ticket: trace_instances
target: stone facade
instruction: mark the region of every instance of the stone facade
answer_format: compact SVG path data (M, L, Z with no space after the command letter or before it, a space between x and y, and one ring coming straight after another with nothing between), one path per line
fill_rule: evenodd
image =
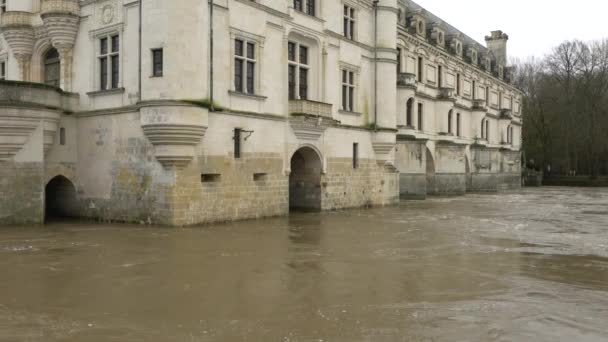
M215 0L213 15L213 67L210 62L209 2L190 0L7 0L6 13L0 14L0 63L4 66L0 84L0 223L39 223L52 214L104 220L180 226L287 214L291 209L326 210L396 204L400 197L421 199L429 195L461 195L469 191L496 191L519 187L520 180L521 93L510 84L506 55L507 35L497 30L486 38L487 49L411 1L396 0L360 1Z

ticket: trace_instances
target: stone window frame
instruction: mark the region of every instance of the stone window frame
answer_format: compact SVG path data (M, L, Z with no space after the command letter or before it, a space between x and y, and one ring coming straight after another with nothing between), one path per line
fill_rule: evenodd
M343 36L347 39L354 41L357 41L358 35L358 31L357 26L358 20L357 16L359 9L357 6L349 2L343 2Z
M95 76L91 78L91 86L92 91L87 94L94 95L102 93L115 93L116 91L123 90L124 82L124 47L125 47L124 40L124 26L123 22L118 24L90 32L91 51L95 51L92 55L93 63L91 63L92 73ZM111 86L104 90L101 89L100 64L100 40L105 37L110 38L118 34L119 49L118 58L119 63L118 80L118 84L116 88L111 88ZM107 44L111 45L111 39L109 39ZM108 74L112 73L110 67Z
M294 91L293 96L289 95L289 100L310 100L311 98L310 94L312 70L311 61L311 48L308 44L295 40L288 40L288 60L287 58L288 69L293 66L295 71L294 78ZM301 74L302 70L306 70L306 95L302 98L301 89L302 91L301 78ZM291 60L289 56L289 47L291 43L295 47L294 55L295 59ZM302 62L301 59L302 48L306 48L306 63ZM289 87L289 75L288 77L288 89Z
M293 0L292 5L294 10L300 13L301 13L314 17L319 17L319 6L318 0ZM300 3L300 4L301 9L296 6L296 2ZM313 13L309 13L310 7L312 7ZM310 3L312 3L312 6L310 6Z
M339 106L340 112L351 113L357 113L358 105L358 94L360 75L360 67L346 63L342 62L341 61L339 70L340 98ZM346 86L353 91L352 99L349 94L349 98L352 102L352 108L343 108L344 101L343 94L344 94L343 89ZM343 77L345 71L349 77L352 73L354 79L352 84L343 82Z
M158 47L150 49L151 57L151 76L149 77L163 77L164 75L165 56L164 51L164 47ZM156 65L158 61L155 59L159 56L155 55L158 53L160 52L160 68L161 69L157 70L157 65Z
M264 47L265 37L260 36L236 29L232 28L230 32L230 82L229 93L233 95L240 95L258 99L266 99L262 93L262 85L261 78L263 74L263 65ZM237 39L244 42L244 47L249 42L254 44L254 53L255 59L253 93L248 93L243 87L243 91L237 91L235 83L236 77L236 57L235 59L236 51L235 43Z
M0 54L0 80L6 80L8 76L8 55L6 54Z

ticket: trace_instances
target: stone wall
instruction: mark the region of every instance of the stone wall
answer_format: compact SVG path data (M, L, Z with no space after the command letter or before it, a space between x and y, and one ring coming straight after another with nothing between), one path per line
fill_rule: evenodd
M399 190L400 198L405 199L425 199L427 193L426 150L425 141L398 141L395 154L395 165L399 172Z
M21 163L10 161L0 162L0 224L38 224L43 222L44 210L44 201L43 184L44 178L42 162L25 162Z
M328 163L327 172L322 178L322 210L329 210L369 206L378 206L394 204L398 203L399 197L399 174L391 170L386 170L383 166L379 166L375 160L365 159L361 159L357 168L353 168L352 158L328 158Z

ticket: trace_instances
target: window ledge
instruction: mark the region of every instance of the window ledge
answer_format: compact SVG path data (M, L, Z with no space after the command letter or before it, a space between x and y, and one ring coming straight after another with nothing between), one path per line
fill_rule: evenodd
M229 90L228 92L231 96L235 96L247 98L259 101L264 101L268 98L265 96L258 95L245 93Z
M117 94L122 94L125 92L125 88L124 88L120 87L122 88L118 88L103 90L94 91L90 92L87 92L87 96L88 95L92 97L97 96L101 96Z
M148 78L161 78L165 75L162 74L160 75L152 75Z
M355 116L360 116L363 114L359 112L348 111L340 109L338 112L339 112L339 114Z

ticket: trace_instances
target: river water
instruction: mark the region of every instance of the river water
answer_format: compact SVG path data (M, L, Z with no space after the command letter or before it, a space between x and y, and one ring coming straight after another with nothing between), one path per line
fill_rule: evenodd
M0 227L0 341L17 341L357 341L608 341L608 189L540 188L494 195L479 195L403 202L397 207L321 213L299 213L286 217L180 229L75 222L57 223L42 227Z

